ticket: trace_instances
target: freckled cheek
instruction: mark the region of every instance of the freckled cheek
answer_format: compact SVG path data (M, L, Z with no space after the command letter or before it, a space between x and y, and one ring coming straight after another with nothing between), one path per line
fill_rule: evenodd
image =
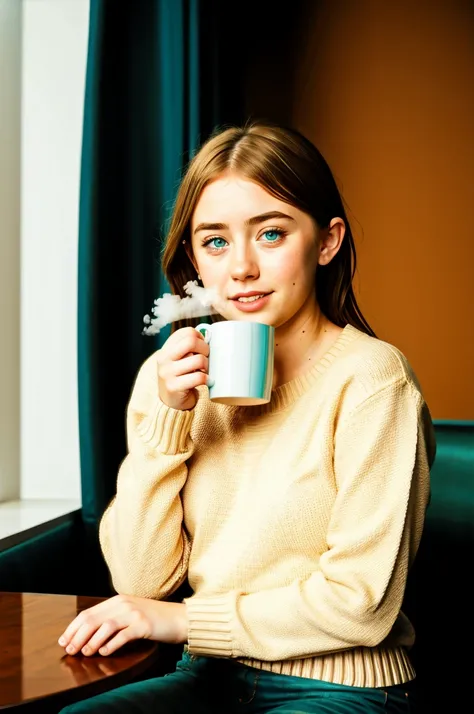
M276 267L273 272L275 284L293 290L297 290L306 291L307 288L314 283L316 267L313 270L314 258L314 254L308 250L307 255L291 255L287 256L286 260Z

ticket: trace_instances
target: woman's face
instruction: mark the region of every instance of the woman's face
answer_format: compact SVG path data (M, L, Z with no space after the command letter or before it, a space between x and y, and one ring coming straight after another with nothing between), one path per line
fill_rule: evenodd
M252 320L279 327L298 315L310 317L317 309L315 293L315 274L318 263L326 263L332 258L331 246L326 245L328 236L322 236L314 220L306 213L274 197L259 185L229 171L206 186L199 199L191 223L193 261L205 287L216 288L223 301L218 310L227 320Z

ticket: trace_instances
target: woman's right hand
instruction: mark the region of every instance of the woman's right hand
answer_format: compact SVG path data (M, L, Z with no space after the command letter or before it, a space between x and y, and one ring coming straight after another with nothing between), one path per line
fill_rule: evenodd
M158 376L159 396L162 402L172 408L179 410L192 410L196 404L198 395L195 387L207 384L209 361L209 346L205 341L203 335L192 327L186 327L178 330L170 336L158 353Z

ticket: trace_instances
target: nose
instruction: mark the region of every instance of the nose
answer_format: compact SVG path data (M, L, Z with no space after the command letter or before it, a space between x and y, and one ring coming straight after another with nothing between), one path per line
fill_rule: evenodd
M230 272L232 279L240 281L244 281L248 279L255 279L259 277L259 268L251 247L252 246L246 245L235 249L235 251L232 256Z

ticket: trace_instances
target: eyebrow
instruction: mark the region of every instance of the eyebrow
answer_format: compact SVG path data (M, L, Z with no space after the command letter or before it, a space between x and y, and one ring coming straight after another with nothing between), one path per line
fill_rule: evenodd
M292 221L296 220L292 217L279 211L270 211L250 218L245 221L245 226L252 226L257 225L271 219L279 218L288 219ZM229 225L222 223L201 223L195 228L194 233L204 230L229 230Z

